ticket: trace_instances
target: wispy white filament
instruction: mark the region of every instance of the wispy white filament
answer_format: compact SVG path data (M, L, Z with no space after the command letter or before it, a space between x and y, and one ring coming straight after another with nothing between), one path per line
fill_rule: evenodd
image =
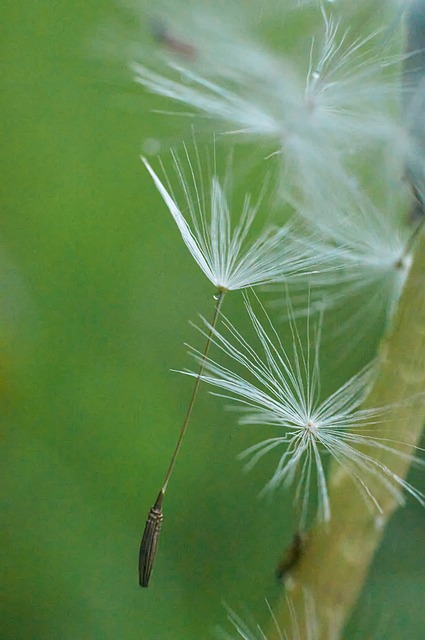
M378 155L378 166L367 185L372 192L374 183L385 187L385 194L378 206L372 197L351 178L341 175L338 183L317 188L315 195L294 204L305 223L307 231L304 235L306 255L315 256L322 266L321 270L308 278L299 278L292 284L291 295L296 313L312 313L311 301L321 309L341 306L350 300L350 331L355 327L358 336L375 322L380 326L390 319L396 307L411 265L410 242L414 230L406 221L409 200L408 185L400 179L400 172L386 165L385 156ZM285 310L285 291L277 303ZM316 233L310 236L307 229L314 229ZM330 255L330 261L326 263L326 254Z
M282 640L318 640L319 636L318 622L313 599L309 592L305 589L304 594L304 608L305 622L303 626L305 629L305 635L301 636L299 620L298 622L290 596L286 595L286 599L291 621L290 629L285 630L281 629L274 613L268 602L266 603L271 617L271 621L275 631L275 636ZM228 618L240 637L244 640L268 640L267 636L261 627L253 622L245 620L228 607ZM232 640L233 636L226 634L224 640Z
M424 496L372 454L383 451L411 460L412 456L400 450L397 443L378 436L376 425L384 420L386 409L359 409L368 391L373 378L374 366L369 365L350 379L326 399L322 400L319 391L320 383L318 353L318 340L314 348L314 357L310 355L310 342L304 351L294 323L291 328L293 347L291 355L287 353L272 326L269 335L247 301L247 308L251 321L259 340L260 349L254 349L228 320L223 321L229 337L215 330L214 341L219 348L247 373L245 377L211 359L207 362L203 379L223 391L218 394L242 404L240 424L271 425L276 428L276 436L257 443L243 453L242 457L250 457L248 469L267 453L276 449L284 449L266 489L274 489L280 485L295 485L295 498L300 507L300 523L305 526L312 486L316 484L319 503L319 516L327 522L331 516L324 459L327 453L349 473L367 502L380 511L380 506L373 492L373 485L381 484L402 504L403 498L400 490L404 489L424 504Z
M251 227L257 212L259 203L253 204L250 195L246 195L240 213L230 211L227 197L218 177L213 175L210 182L209 191L205 192L201 179L197 180L192 163L186 150L186 157L188 164L188 175L186 175L182 164L174 154L174 165L184 196L182 209L146 159L142 159L158 190L179 228L182 238L195 261L214 286L222 290L235 290L267 283L282 282L292 275L310 271L317 266L318 261L315 256L305 256L302 243L292 238L290 226L280 228L269 226L251 240ZM182 211L187 211L188 215L184 216Z
M201 24L193 24L196 55L189 61L178 55L163 55L160 67L157 72L143 58L131 64L135 81L150 91L185 105L204 117L220 122L224 133L253 135L271 139L282 153L286 166L295 166L297 170L326 162L329 167L340 162L340 153L350 154L379 140L394 141L400 134L395 117L400 89L396 79L386 68L395 67L401 56L389 56L383 52L382 41L376 32L365 38L352 39L347 30L341 30L339 23L325 12L321 3L317 3L323 19L323 35L309 38L302 53L294 56L293 52L279 57L237 33L231 33L229 28L219 29L208 13ZM282 24L282 43L286 42L284 18ZM288 7L282 7L283 18Z

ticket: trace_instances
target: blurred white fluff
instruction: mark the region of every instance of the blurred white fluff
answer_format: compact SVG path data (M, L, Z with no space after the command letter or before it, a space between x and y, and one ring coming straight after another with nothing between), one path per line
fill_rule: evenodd
M252 468L267 452L283 447L283 452L270 480L264 489L271 490L281 485L288 486L295 485L295 502L300 506L300 526L305 527L313 483L317 488L319 518L327 522L331 516L324 462L327 453L349 473L368 504L380 511L380 506L373 493L373 486L378 483L391 493L399 503L403 503L402 488L424 504L424 497L372 454L381 451L412 460L412 456L402 451L400 443L378 437L376 425L384 420L386 409L359 409L372 384L374 372L373 364L366 367L324 400L320 400L319 340L317 336L312 357L309 330L307 334L307 347L303 347L295 326L291 322L292 354L288 354L267 317L270 333L265 331L247 298L246 305L252 325L259 340L259 347L252 347L227 319L222 319L226 334L213 330L214 344L248 374L247 378L208 358L202 379L223 391L217 395L234 400L242 405L240 424L273 425L278 432L276 436L257 443L245 451L241 456L250 458L247 468ZM200 360L200 354L193 350L196 359ZM208 331L212 328L205 322Z
M282 630L271 607L267 601L266 602L271 618L271 623L273 626L277 637L281 640L318 640L319 636L318 622L313 598L308 590L304 590L304 619L302 626L298 620L290 597L286 594L286 601L289 609L291 622L290 629ZM246 621L227 606L228 618L240 637L244 640L268 640L267 636L259 625L254 622ZM235 637L226 633L221 635L226 640L231 640ZM304 635L301 634L300 626L304 628Z
M196 34L192 37L194 56L179 55L172 47L163 47L159 65L145 59L134 60L131 65L135 81L154 93L184 104L203 116L222 123L221 132L229 134L245 134L272 139L277 152L281 153L286 166L292 167L301 180L305 178L301 171L305 165L327 164L331 172L333 164L340 165L342 154L350 154L380 141L392 141L400 134L395 118L400 90L394 69L401 56L389 56L384 53L382 39L377 31L364 38L352 38L348 30L341 30L339 23L326 13L321 3L317 3L323 22L322 38L309 37L301 56L292 52L278 57L246 37L225 28L226 16L220 15L221 23L206 13L201 20L185 14L189 23L185 30ZM281 5L282 19L282 42L285 42L285 7Z
M315 196L295 204L298 212L306 225L305 238L305 253L315 258L322 266L321 270L305 278L301 277L291 284L291 296L296 314L304 315L313 311L315 306L320 310L339 307L349 300L359 300L356 313L349 321L359 334L366 326L369 330L372 322L382 323L390 320L396 307L411 265L410 245L413 229L406 224L399 213L407 210L409 197L407 184L393 178L382 164L374 176L384 190L379 206L367 194L365 189L358 188L342 176L338 183L331 188L317 189ZM276 304L286 309L285 289Z
M194 165L184 145L185 165L173 151L173 164L183 195L183 202L179 205L168 184L167 189L145 157L142 159L157 188L175 221L186 245L197 264L214 286L223 291L242 289L268 283L285 281L292 275L311 271L317 267L318 262L315 256L305 256L303 242L297 242L289 225L281 228L267 225L260 234L249 233L261 201L261 195L256 204L252 202L250 195L246 193L239 215L231 214L226 192L214 170L213 175L206 177L201 168L199 154L196 149Z

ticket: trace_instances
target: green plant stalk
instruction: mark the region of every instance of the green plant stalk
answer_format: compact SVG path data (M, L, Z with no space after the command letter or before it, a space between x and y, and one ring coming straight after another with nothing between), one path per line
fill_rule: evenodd
M363 586L371 562L383 535L384 529L395 509L399 506L397 500L377 481L372 485L373 478L367 483L382 509L382 514L373 513L355 487L347 470L333 464L329 477L329 491L332 515L330 523L318 523L311 530L304 555L289 578L287 589L300 630L300 638L307 638L305 591L313 598L318 630L317 640L339 639L345 623ZM408 445L398 448L405 453L414 454L414 447L419 443L425 419L425 254L425 235L422 231L418 239L414 259L390 330L382 340L379 351L379 374L363 407L369 408L400 403L398 407L391 409L383 437ZM405 478L409 469L409 461L377 448L373 455L400 477ZM291 614L284 595L275 612L280 629L291 628ZM271 629L268 640L278 640L276 629Z

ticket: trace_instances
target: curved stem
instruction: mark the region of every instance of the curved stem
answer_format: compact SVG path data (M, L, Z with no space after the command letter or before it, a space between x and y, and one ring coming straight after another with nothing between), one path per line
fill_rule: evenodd
M378 482L371 488L383 511L377 515L368 510L361 495L354 487L348 471L331 465L329 480L329 494L333 518L329 524L316 524L310 533L307 547L288 584L292 613L283 597L275 612L280 628L290 628L291 615L295 614L300 628L300 638L308 637L305 617L305 596L313 598L318 630L317 640L341 637L341 632L364 583L369 567L389 519L399 504L395 497ZM402 452L413 455L422 433L425 417L425 233L419 237L415 257L390 330L380 345L380 366L377 379L365 404L365 408L392 405L385 427L385 437L404 444ZM405 477L409 469L407 457L395 456L384 450L377 450L375 457L401 478ZM278 640L277 631L272 629L267 639Z

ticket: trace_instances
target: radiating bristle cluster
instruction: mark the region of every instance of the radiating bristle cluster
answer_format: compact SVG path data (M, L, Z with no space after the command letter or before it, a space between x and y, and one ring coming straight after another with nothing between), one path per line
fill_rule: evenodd
M382 141L393 142L402 135L394 117L400 93L395 71L401 57L386 51L387 40L383 29L373 31L365 37L356 37L317 2L322 28L320 32L306 38L304 55L290 50L280 57L258 44L243 32L238 34L235 23L232 32L227 28L217 29L217 19L200 21L193 17L193 31L187 23L183 29L195 43L196 56L188 58L166 49L157 71L147 65L145 60L133 60L132 67L135 81L152 92L190 108L193 114L199 113L213 122L226 134L261 137L269 139L281 154L286 166L294 166L293 179L307 163L314 169L326 157L330 172L340 163L340 154L350 154L353 149L365 148Z
M208 185L204 186L205 177L196 174L201 168L193 164L185 146L184 148L185 167L179 157L173 152L173 163L183 197L180 205L172 195L171 188L167 189L146 158L142 159L164 201L173 217L184 241L195 261L213 285L219 289L228 291L287 281L291 276L310 273L316 270L321 261L320 257L310 254L295 234L292 224L280 227L268 223L260 233L254 234L251 228L262 201L261 196L255 204L247 192L240 208L232 211L229 205L227 195L218 176L214 174L209 177ZM193 157L200 158L197 148Z
M320 396L319 339L315 343L312 356L310 352L308 335L306 349L293 321L291 325L292 341L292 356L288 353L266 315L267 331L246 297L246 308L258 339L258 345L250 345L231 322L223 318L224 331L213 330L214 344L246 373L240 373L209 358L202 378L207 383L222 390L216 395L235 401L241 406L240 424L270 425L276 429L276 436L256 443L242 454L241 458L249 458L247 468L252 468L267 452L282 449L281 456L265 489L272 490L282 485L295 487L295 499L299 506L301 528L306 525L311 497L317 494L320 518L328 522L331 517L325 461L328 456L348 472L366 501L379 511L381 507L371 488L376 483L384 487L399 502L403 502L402 490L407 491L424 505L424 496L373 455L381 450L401 458L413 459L397 443L386 440L379 428L389 408L360 409L375 375L375 364L371 363L323 400ZM192 351L198 360L197 352Z
M266 602L268 610L272 620L271 635L282 640L319 640L319 630L315 604L311 594L307 589L303 593L303 600L304 608L302 621L298 619L291 600L290 596L286 594L286 601L290 614L290 619L289 628L283 629L281 628L270 604ZM252 621L248 615L243 617L231 609L227 607L228 619L233 626L237 633L237 637L246 640L266 640L270 637L259 625ZM234 640L235 636L225 633L223 636L225 640ZM304 631L302 635L301 627Z

